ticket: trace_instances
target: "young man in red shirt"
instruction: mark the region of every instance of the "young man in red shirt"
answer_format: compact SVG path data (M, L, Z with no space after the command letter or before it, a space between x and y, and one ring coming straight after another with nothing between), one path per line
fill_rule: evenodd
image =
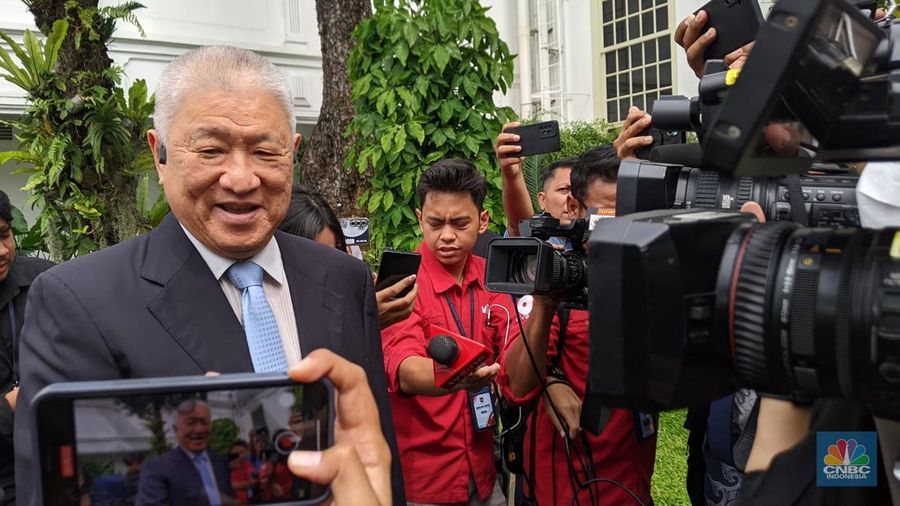
M644 504L649 504L651 477L654 463L656 440L653 419L630 410L612 409L607 424L599 437L580 429L580 420L589 364L589 348L588 311L570 309L564 341L560 337L559 299L548 296L534 296L530 312L522 315L529 348L534 356L538 371L533 366L518 331L503 353L498 381L504 397L515 404L526 404L541 395L541 382L546 380L547 388L528 422L524 443L526 482L525 493L541 506L566 506L577 503L572 497L578 489L577 504L637 504L631 492ZM589 207L602 211L614 211L616 203L616 180L619 162L613 146L599 146L587 151L575 162L571 175L570 216L584 218ZM560 423L547 402L547 396L552 400L566 424ZM568 443L563 434L563 426L568 428ZM619 486L602 480L615 480Z
M440 160L423 173L416 188L420 207L416 212L424 238L418 250L422 258L416 281L419 291L412 314L409 318L382 331L383 349L393 415L396 425L407 500L412 504L503 505L505 500L496 480L493 452L493 424L477 428L472 405L483 397L500 368L495 359L509 336L510 317L515 315L509 295L489 293L485 287L485 259L470 254L478 235L486 230L490 214L482 207L487 188L484 178L471 163L460 160ZM481 343L491 352L491 358L453 389L448 390L436 387L433 362L426 352L430 325L436 325Z

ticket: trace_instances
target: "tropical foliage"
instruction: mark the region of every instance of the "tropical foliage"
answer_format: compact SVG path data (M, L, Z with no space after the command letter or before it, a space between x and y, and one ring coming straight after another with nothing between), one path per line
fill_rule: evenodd
M36 224L20 239L30 246L48 251L52 260L61 261L127 239L148 229L160 220L168 209L161 193L152 203L149 197L156 182L151 155L143 140L154 104L144 80L136 80L126 92L121 86L123 70L116 66L85 70L70 65L65 73L60 72L60 52L66 47L73 47L73 53L86 44L105 44L112 35L117 19L138 23L132 11L143 6L134 2L103 8L80 8L72 2L65 2L68 18L54 20L43 41L26 29L21 45L6 34L0 33L11 52L0 47L0 76L26 92L27 107L20 118L10 122L19 143L19 150L0 153L0 163L16 160L30 176L24 189L31 195L28 204L40 212ZM21 233L23 224L19 221L17 229Z
M493 229L498 230L503 226L499 169L493 161L492 144L503 123L515 117L512 109L496 107L492 99L495 91L506 92L513 78L513 58L483 6L476 0L375 0L375 14L360 23L354 32L355 47L348 62L356 115L348 131L357 138L345 162L348 166L373 173L370 188L360 197L360 205L370 213L373 251L379 251L385 246L411 250L419 241L420 233L413 210L416 206L414 189L419 176L431 163L444 158L461 158L471 161L488 178L489 190L485 205L491 212Z

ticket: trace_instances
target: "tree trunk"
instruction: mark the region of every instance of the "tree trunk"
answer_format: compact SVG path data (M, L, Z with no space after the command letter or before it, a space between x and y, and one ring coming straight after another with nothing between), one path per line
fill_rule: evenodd
M88 96L92 88L101 87L109 91L111 96L116 85L107 70L114 64L108 55L107 41L99 32L103 27L103 22L98 15L85 19L79 12L84 9L97 9L99 0L27 0L27 4L40 31L46 35L51 31L54 21L67 18L69 25L68 31L61 47L55 72L64 82L71 83L65 93L67 97ZM93 224L89 235L99 249L132 238L147 229L146 221L135 205L136 177L129 172L129 167L113 158L107 158L108 163L103 174L95 170L85 171L80 186L85 193L96 193L105 215ZM48 236L48 244L52 260L57 261L65 260L58 235L51 232ZM79 144L87 132L83 126L77 133Z
M81 88L98 85L111 89L114 83L110 80L103 78L103 71L112 65L105 42L101 40L94 40L88 35L92 27L84 25L78 14L79 9L97 9L99 0L33 0L26 2L34 16L37 26L42 33L48 34L56 20L69 18L69 31L60 49L57 71L67 82L75 82L71 79L76 72L92 72L96 82L85 83ZM76 95L79 90L73 88L69 90L70 97ZM75 33L82 33L77 47Z
M343 136L355 114L351 96L351 85L348 75L347 62L353 47L351 33L361 20L372 14L370 0L316 0L316 6L322 53L323 83L323 100L319 118L301 158L301 180L321 193L333 207L337 215L345 217L357 214L356 202L371 174L360 174L355 166L344 170L344 161L354 139Z

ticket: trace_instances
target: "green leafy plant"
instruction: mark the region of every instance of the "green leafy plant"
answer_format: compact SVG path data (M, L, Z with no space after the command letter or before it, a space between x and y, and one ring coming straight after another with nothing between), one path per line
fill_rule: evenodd
M561 148L559 152L533 156L527 158L523 165L522 170L526 185L532 199L534 210L539 211L537 193L542 191L540 183L540 175L544 167L560 159L578 156L591 147L604 144L610 144L617 137L619 129L603 120L599 119L591 122L579 121L574 121L560 126L560 144Z
M133 11L143 6L135 2L102 8L82 7L76 2L64 2L66 16L53 22L51 28L39 22L46 30L46 41L26 29L21 45L6 34L0 34L12 53L0 48L0 76L26 92L27 105L24 114L16 120L5 122L13 128L19 143L17 150L0 153L0 164L14 159L21 165L20 171L30 175L24 190L30 194L28 204L40 212L34 227L19 223L17 230L27 230L28 247L48 251L52 260L61 261L133 237L158 223L168 210L161 191L155 200L150 198L157 183L152 157L143 139L153 108L153 101L143 80L134 81L127 92L121 87L122 69L115 66L78 66L74 60L88 44L104 50L119 18L137 24ZM69 66L62 71L60 53L68 50L66 61ZM42 244L36 244L35 236L44 239Z
M239 438L240 434L240 430L236 423L232 420L227 418L221 418L212 421L211 428L211 434L209 442L209 447L215 452L221 455L229 455L234 444Z
M513 76L513 57L499 35L494 21L486 15L487 9L476 0L376 0L374 15L362 21L354 32L355 47L349 59L349 70L356 115L348 131L356 139L345 164L362 172L372 169L371 187L362 194L359 204L370 213L371 250L376 252L387 246L410 250L418 244L421 234L413 211L416 206L414 189L420 175L431 163L444 158L460 158L470 160L488 178L489 190L485 205L492 215L492 228L499 231L503 225L499 169L493 161L492 145L503 123L515 117L512 109L496 107L492 99L495 91L506 92Z

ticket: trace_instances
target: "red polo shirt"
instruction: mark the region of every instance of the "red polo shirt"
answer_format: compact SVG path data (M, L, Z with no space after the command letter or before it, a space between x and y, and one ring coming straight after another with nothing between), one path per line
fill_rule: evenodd
M592 461L593 477L616 480L640 498L645 504L649 504L657 438L639 439L633 411L613 408L608 422L600 437L585 431ZM573 505L573 486L569 471L564 440L553 426L544 408L543 396L535 409L537 420L529 419L524 444L524 462L527 475L534 477L535 490L529 493L540 506ZM551 328L547 351L547 364L555 363L564 373L578 397L584 399L589 360L588 312L581 310L571 310L565 340L560 351L558 346L559 334L559 318L555 315ZM618 486L605 482L600 482L578 493L579 504L592 504L591 488L600 504L620 505L635 504L633 498ZM509 390L505 353L501 360L501 371L497 381L506 399L516 404L524 404L539 394L539 386L524 396L518 398ZM574 459L580 481L585 481L584 470L578 459ZM576 443L577 450L586 460L584 445L579 437Z
M493 459L493 436L491 430L476 431L466 392L462 391L439 397L406 395L399 390L399 367L403 360L412 356L426 357L427 326L434 324L458 332L457 323L444 297L445 293L449 294L469 338L481 342L494 353L490 363L494 362L508 335L509 317L515 318L511 296L487 292L484 283L485 259L469 254L461 284L448 272L423 243L419 248L422 258L417 277L419 289L413 312L408 319L390 326L382 332L384 359L389 385L390 399L402 466L407 501L421 503L467 503L470 477L474 479L480 498L484 500L490 495L496 476ZM471 312L469 291L474 291L475 311ZM469 335L474 324L475 336Z

